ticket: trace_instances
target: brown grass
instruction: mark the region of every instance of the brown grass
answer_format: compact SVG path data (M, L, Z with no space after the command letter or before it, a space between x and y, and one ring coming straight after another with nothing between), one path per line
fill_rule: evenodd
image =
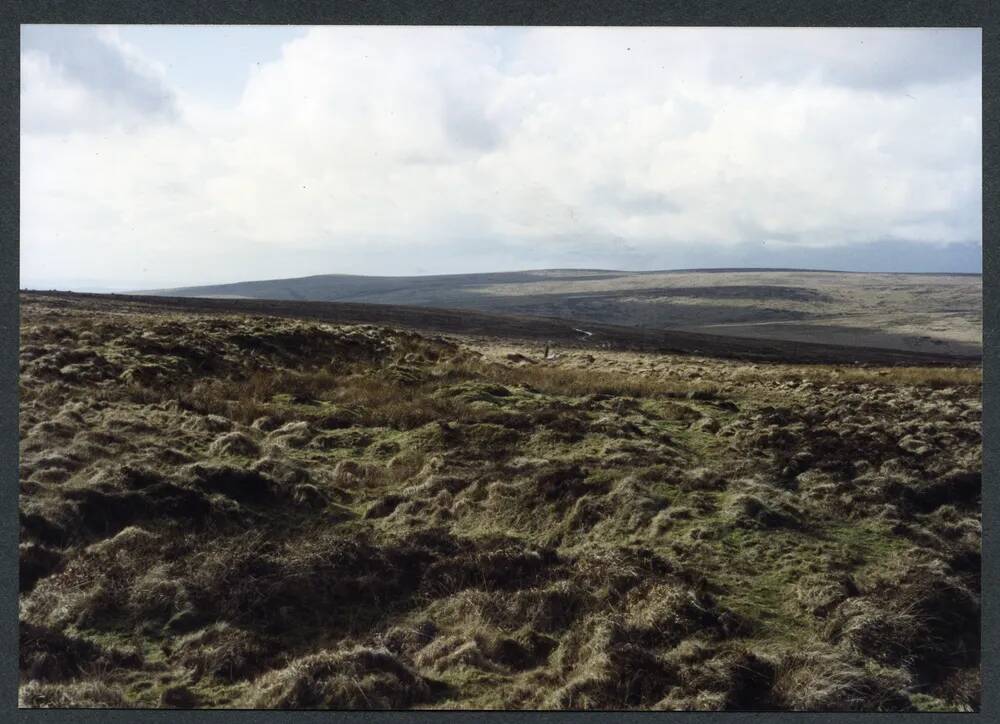
M112 313L43 304L25 309L21 412L21 538L22 702L27 706L578 708L901 710L978 708L981 427L978 371L748 364L707 359L567 350L548 362L509 354L513 346L479 342L477 348L390 330L254 318L174 315L168 320L123 304Z

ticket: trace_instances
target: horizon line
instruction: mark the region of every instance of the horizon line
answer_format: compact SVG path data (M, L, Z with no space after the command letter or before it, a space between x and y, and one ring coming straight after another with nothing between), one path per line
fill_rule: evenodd
M820 268L796 267L700 267L657 269L618 269L583 267L547 267L546 268L508 269L492 271L413 274L355 274L334 272L284 277L247 279L232 281L138 288L103 286L114 283L95 280L78 286L107 289L110 294L113 288L124 294L135 294L165 291L175 291L246 284L289 281L327 277L337 277L379 279L419 279L555 272L580 272L645 275L649 274L696 273L786 272L840 274L877 274L923 276L983 276L982 271L896 271L876 270L866 271ZM62 289L54 287L24 286L19 284L19 291L75 291L68 288Z
M982 276L982 272L962 272L948 271L932 272L882 271L867 271L798 267L699 267L656 269L619 269L580 267L547 267L546 268L508 269L492 271L413 274L357 274L333 272L286 277L247 279L229 282L190 284L182 286L135 290L139 291L178 290L253 283L289 281L327 277L377 278L394 279L477 276L505 274L523 274L549 272L585 272L631 274L690 273L700 272L709 273L773 272L827 273L840 274L878 274L938 276Z

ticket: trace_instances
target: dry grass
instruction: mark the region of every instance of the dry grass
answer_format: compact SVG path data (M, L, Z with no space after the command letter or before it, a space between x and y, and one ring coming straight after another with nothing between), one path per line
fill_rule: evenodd
M485 376L503 385L523 385L542 393L567 397L576 397L594 394L646 398L669 397L684 397L693 394L709 399L718 393L718 386L710 382L694 383L684 383L651 375L630 375L595 369L583 369L556 364L541 362L529 366L481 365L466 367L463 371L468 377Z
M21 701L24 706L568 708L623 709L961 710L978 707L981 442L980 371L767 365L603 351L559 350L555 361L507 344L470 346L386 329L254 318L151 314L123 303L102 314L35 298L23 307L21 396Z

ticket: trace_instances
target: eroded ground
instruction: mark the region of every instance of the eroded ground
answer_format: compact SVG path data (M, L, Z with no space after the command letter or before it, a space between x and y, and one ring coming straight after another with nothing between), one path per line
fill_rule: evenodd
M546 362L536 348L454 341L369 326L338 326L271 318L166 313L110 302L103 311L37 295L21 298L21 705L80 706L781 709L840 710L975 709L979 701L981 379L980 370L766 365L605 351L563 350Z

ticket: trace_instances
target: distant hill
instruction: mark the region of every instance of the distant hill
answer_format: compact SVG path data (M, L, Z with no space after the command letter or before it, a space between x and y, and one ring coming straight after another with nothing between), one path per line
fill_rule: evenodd
M142 293L163 296L342 302L414 306L555 317L593 323L633 326L651 329L683 329L724 335L944 353L973 354L981 351L982 275L867 273L789 269L718 269L639 272L583 269L555 269L473 274L397 277L326 275L147 291Z

